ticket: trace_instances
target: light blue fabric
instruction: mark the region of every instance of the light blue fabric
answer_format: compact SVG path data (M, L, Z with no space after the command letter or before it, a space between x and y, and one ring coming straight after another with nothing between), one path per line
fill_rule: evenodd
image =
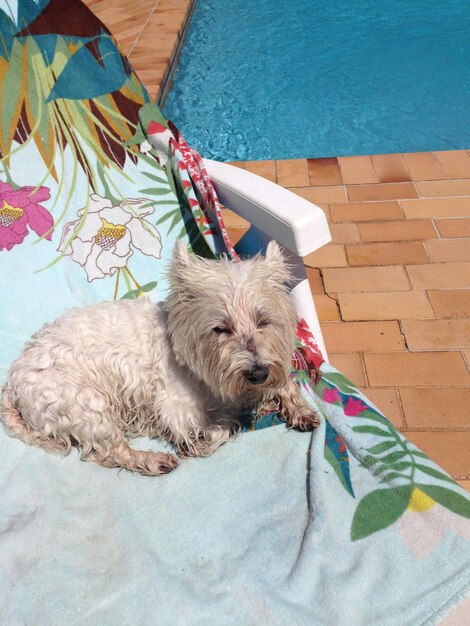
M374 486L369 473L351 453L350 464L356 498L348 496L324 453L326 419L314 433L291 432L282 425L240 435L208 458L184 461L178 469L164 477L150 478L80 462L75 451L63 460L8 438L0 431L2 474L0 490L0 623L33 626L99 624L182 626L191 625L284 625L413 626L438 623L438 618L462 598L470 579L470 541L448 529L436 549L425 558L415 558L395 524L360 541L351 542L350 526L357 500ZM317 400L318 407L345 435L352 428L342 408ZM411 526L420 513L407 512ZM139 447L149 448L148 441L139 440ZM151 442L154 449L163 447Z

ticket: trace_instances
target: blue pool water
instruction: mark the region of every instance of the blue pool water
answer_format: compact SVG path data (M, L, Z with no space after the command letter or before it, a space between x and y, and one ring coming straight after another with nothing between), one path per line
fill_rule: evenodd
M186 42L164 112L182 131L187 141L205 156L219 160L242 160L315 157L468 148L470 144L470 1L464 0L198 0Z

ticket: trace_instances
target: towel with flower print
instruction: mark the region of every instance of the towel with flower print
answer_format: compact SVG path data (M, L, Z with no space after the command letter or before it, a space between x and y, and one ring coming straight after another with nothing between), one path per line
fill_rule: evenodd
M168 477L154 480L79 462L74 452L62 460L8 438L0 427L0 623L137 624L308 624L399 626L434 624L467 594L470 578L469 496L437 465L406 439L352 382L325 363L304 320L299 322L291 375L322 419L319 429L310 434L287 430L274 413L257 421L248 416L246 430L208 459L188 461ZM200 157L154 104L110 32L80 0L17 0L0 3L0 287L1 293L0 380L26 340L43 324L53 320L70 307L111 299L148 297L163 300L167 291L166 270L176 239L182 239L196 253L210 258L222 252L238 258L223 222L220 203ZM161 450L162 443L145 440L134 444Z

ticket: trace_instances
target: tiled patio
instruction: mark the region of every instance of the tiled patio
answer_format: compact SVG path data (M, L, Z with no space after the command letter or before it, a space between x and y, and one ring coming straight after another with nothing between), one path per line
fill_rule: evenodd
M277 183L323 207L329 221L334 242L305 258L309 280L322 324L331 362L362 387L369 396L407 436L470 489L470 154L465 151L236 163ZM143 0L130 4L125 0L88 0L88 4L114 33L152 95L158 98L172 63L190 12L192 0ZM241 237L247 224L229 212L227 219L233 238Z
M366 393L406 435L456 477L470 484L470 157L466 151L242 163L236 164L278 183L322 207L328 218L333 239L331 244L305 258L309 279L332 363L363 388ZM247 224L232 214L227 214L232 236L238 239Z

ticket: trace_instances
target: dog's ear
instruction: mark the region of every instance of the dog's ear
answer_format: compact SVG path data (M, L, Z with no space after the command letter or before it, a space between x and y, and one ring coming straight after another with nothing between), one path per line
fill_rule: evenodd
M275 264L285 264L284 256L281 249L279 245L276 241L272 240L267 245L265 257L268 262Z
M187 246L182 240L176 239L173 254L173 261L177 263L186 263L190 261L190 254L188 250Z
M194 279L194 260L189 252L186 244L180 240L176 240L171 263L170 262L169 273L170 281L173 287L179 287L184 288Z
M195 278L201 271L201 264L202 260L196 255L190 253L187 246L184 242L177 240L174 247L173 256L169 268L168 275L172 289L184 294L188 297L193 294L194 288Z
M269 272L269 277L277 282L282 284L290 282L292 279L292 275L281 248L276 241L270 241L266 249L265 260L267 268Z

